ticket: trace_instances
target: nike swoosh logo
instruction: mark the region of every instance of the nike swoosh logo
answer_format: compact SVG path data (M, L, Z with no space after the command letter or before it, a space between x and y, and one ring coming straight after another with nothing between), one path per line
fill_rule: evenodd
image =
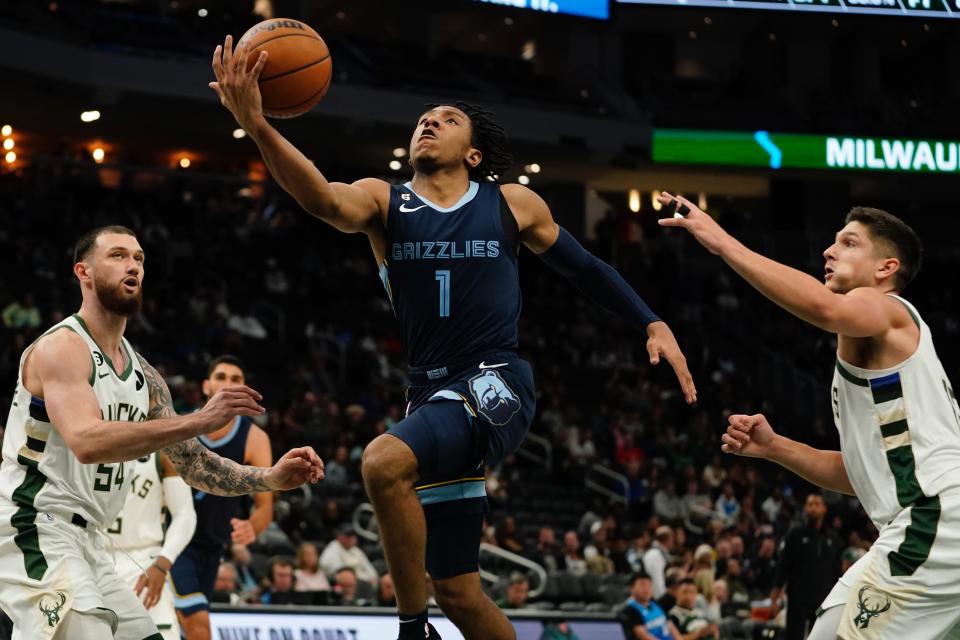
M400 213L401 212L414 212L418 210L426 207L428 205L422 205L415 208L407 208L405 204L401 204L399 208Z
M506 366L510 363L501 363L489 365L485 365L485 361L480 363L479 368L482 370L487 369L492 369Z
M108 373L102 374L98 374L98 378L102 379L103 378L109 376L109 371Z

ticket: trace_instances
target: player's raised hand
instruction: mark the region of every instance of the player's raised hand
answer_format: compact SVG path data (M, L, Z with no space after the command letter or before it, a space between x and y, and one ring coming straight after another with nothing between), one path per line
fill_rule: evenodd
M722 436L722 444L721 448L723 452L750 457L767 458L777 436L763 414L748 415L729 415L729 425L726 432Z
M714 254L719 254L725 244L730 238L729 234L709 215L685 198L672 195L664 191L658 198L659 202L664 205L664 211L669 217L658 219L660 226L685 228L705 247Z
M681 351L675 337L667 324L661 320L650 324L647 328L648 339L646 344L651 364L655 365L659 364L661 356L666 359L673 369L678 379L686 401L689 405L696 402L697 396L696 388L685 357Z
M253 67L249 67L249 53L242 45L234 51L232 36L227 35L223 45L218 45L214 51L212 65L217 80L208 84L217 94L222 104L232 113L240 127L249 132L258 119L263 119L261 94L258 83L259 76L269 56L265 50L260 52Z
M301 447L289 451L268 471L265 479L268 485L275 490L289 490L299 487L307 482L316 483L324 478L324 464L312 447Z
M239 415L254 416L264 413L265 409L259 403L263 398L257 391L245 385L234 385L222 388L215 393L198 413L204 419L209 431L216 430L233 418Z

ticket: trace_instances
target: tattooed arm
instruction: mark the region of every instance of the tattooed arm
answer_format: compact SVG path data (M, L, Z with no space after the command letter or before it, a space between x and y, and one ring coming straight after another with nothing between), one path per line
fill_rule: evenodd
M179 417L172 413L159 416L146 416L132 408L128 421L106 420L90 382L93 371L89 351L80 337L68 330L45 335L29 352L24 365L25 384L32 394L43 399L49 419L72 452L82 464L116 463L135 459L174 443L212 431L238 413L261 413L255 391L233 386L233 392L213 403L213 410ZM169 392L154 369L145 364L145 372L149 378L151 406L155 406L163 393L169 400ZM144 421L150 417L159 418L149 423Z
M163 450L180 475L189 485L211 494L225 496L234 496L267 491L291 489L308 481L315 482L323 478L323 464L310 447L291 450L271 468L266 468L243 465L217 455L202 445L193 435L186 439L166 446ZM150 409L149 420L165 420L176 419L168 386L159 373L141 357L141 361L150 387ZM221 425L237 415L254 415L251 411L229 410L235 406L229 403L220 408L221 394L228 389L222 389L196 414L211 413L216 416L213 420L214 425ZM215 430L217 426L198 433Z

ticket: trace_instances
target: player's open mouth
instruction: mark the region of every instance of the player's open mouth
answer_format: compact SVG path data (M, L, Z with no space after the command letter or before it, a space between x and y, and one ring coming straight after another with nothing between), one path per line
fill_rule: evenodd
M129 278L123 281L123 283L126 286L132 289L136 289L139 285L139 281L135 278Z
M834 272L833 268L828 266L829 267L825 267L825 273L824 277L826 281L832 278L834 274Z
M437 138L436 134L432 131L428 130L423 131L421 135L417 141L421 141L426 138L433 139L437 139Z

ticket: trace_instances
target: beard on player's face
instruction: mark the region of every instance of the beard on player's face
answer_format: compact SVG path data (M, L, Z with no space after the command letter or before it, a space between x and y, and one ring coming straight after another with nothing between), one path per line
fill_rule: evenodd
M111 282L105 277L94 275L94 291L101 306L109 312L125 317L129 317L139 312L142 306L142 286L138 286L135 292L131 294L125 290L123 280Z

